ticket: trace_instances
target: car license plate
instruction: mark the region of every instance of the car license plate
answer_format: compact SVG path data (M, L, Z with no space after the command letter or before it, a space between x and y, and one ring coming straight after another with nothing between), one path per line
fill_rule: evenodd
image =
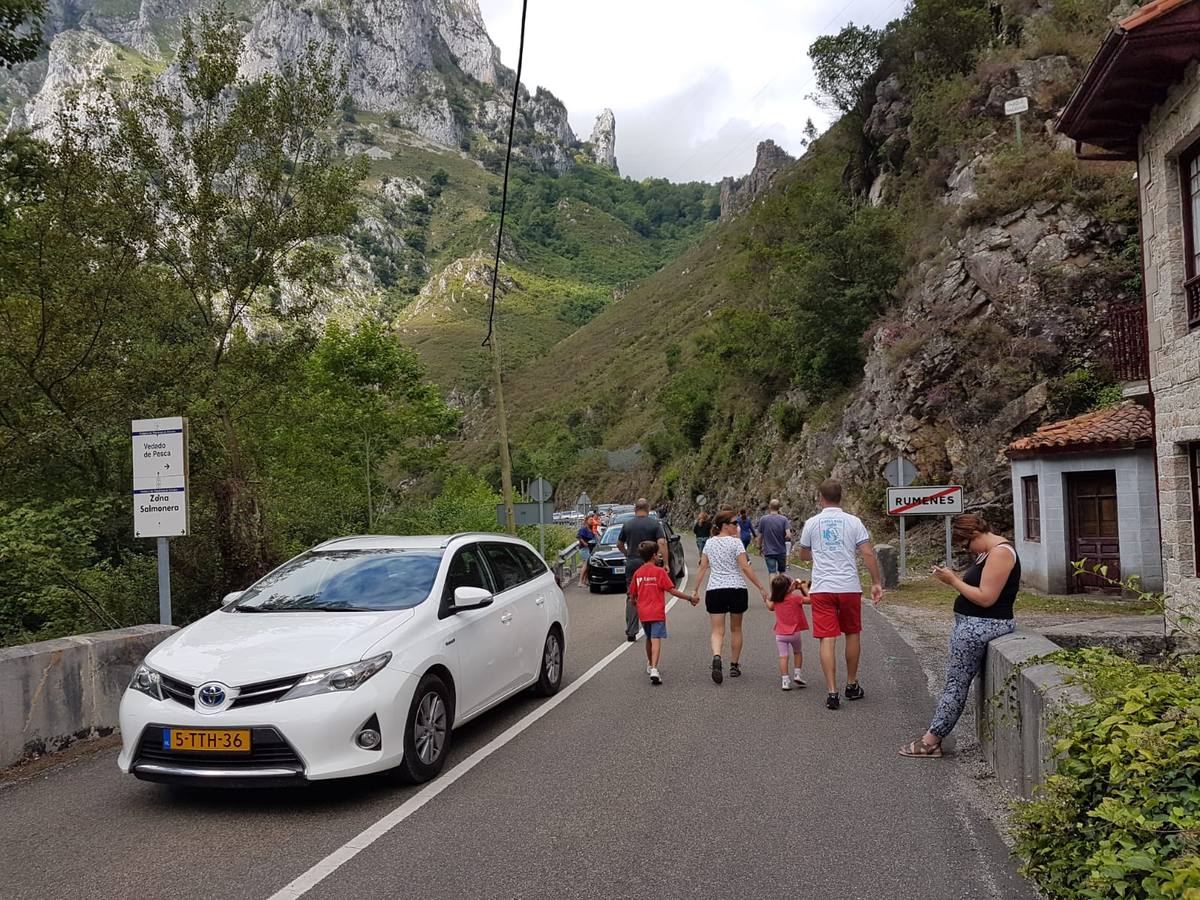
M614 566L613 568L614 574L624 575L626 570L624 566Z
M249 753L251 749L251 732L247 730L163 728L162 746L164 750L180 752Z

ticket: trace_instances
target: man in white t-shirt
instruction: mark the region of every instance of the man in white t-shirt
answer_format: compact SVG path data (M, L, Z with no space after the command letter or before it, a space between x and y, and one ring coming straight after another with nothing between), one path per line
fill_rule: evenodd
M806 522L800 538L801 559L812 562L811 599L814 637L820 639L820 660L827 684L827 709L840 708L835 658L837 638L844 633L847 675L846 700L861 700L866 694L858 683L858 668L861 651L861 610L862 588L857 562L861 556L872 578L871 599L877 605L883 595L880 569L869 534L860 519L841 510L842 490L839 481L827 480L820 486L818 495L821 511Z

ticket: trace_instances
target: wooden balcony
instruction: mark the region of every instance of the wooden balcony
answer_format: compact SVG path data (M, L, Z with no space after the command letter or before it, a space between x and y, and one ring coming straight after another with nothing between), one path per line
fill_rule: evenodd
M1111 358L1114 375L1120 382L1138 382L1148 380L1149 371L1146 314L1142 303L1112 305L1109 310L1109 326Z

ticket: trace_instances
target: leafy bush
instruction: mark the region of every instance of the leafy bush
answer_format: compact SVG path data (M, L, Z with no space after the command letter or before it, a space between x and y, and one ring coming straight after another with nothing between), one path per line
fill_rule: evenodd
M773 404L770 409L770 413L775 424L779 431L782 438L789 439L802 431L805 421L805 409L787 401L781 400Z
M1051 403L1064 416L1074 416L1113 405L1123 398L1122 389L1110 375L1091 363L1081 363L1051 384Z
M1055 750L1061 756L1057 773L1049 777L1037 797L1017 809L1017 849L1028 861L1024 869L1053 900L1098 900L1117 897L1162 900L1200 896L1200 668L1196 657L1169 669L1138 665L1104 650L1091 649L1055 656L1078 670L1094 701L1069 713Z

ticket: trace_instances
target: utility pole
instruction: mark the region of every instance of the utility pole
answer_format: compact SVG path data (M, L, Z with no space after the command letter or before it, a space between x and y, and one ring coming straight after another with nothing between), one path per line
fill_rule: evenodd
M493 333L490 342L493 366L494 388L499 436L502 492L506 516L506 531L510 534L516 535L516 527L513 500L512 470L509 444L506 408L503 389L501 354L498 334Z

